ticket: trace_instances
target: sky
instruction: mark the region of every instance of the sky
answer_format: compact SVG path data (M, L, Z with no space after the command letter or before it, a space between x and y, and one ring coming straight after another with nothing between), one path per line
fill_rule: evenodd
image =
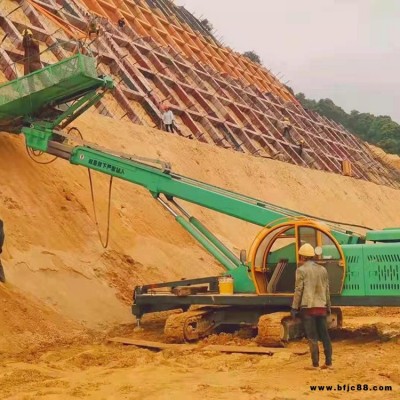
M309 99L329 98L348 112L354 109L379 115L390 115L395 121L400 122L400 0L175 0L175 5L182 5L198 17L202 16L210 21L215 29L217 37L222 39L224 44L240 52L253 50L261 57L263 64L296 92L304 92Z

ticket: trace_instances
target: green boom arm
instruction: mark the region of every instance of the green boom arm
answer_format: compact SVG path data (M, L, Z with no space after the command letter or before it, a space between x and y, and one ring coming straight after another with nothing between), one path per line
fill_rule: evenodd
M71 153L70 163L84 166L142 186L148 189L155 198L162 194L169 198L178 198L239 219L261 226L265 226L278 219L303 216L302 214L253 198L230 191L173 173L161 171L157 168L135 161L125 159L93 149L85 147L76 147ZM340 244L356 243L360 240L359 236L347 231L333 230L334 235Z
M127 181L144 187L149 190L155 199L162 193L169 199L175 198L190 202L227 215L261 226L265 226L279 219L302 217L300 213L287 209L253 198L230 191L179 175L161 170L155 167L133 160L126 159L106 152L84 146L79 146L71 149L69 160L72 164L80 165ZM39 150L46 151L51 135L50 130L44 131L35 127L22 129L27 141L27 145ZM333 234L340 244L358 243L361 239L358 235L338 229L332 229Z

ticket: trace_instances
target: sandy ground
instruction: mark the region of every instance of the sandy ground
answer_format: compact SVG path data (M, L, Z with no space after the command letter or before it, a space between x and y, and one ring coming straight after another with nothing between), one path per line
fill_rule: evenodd
M303 367L309 363L308 356L252 356L194 352L174 354L169 351L157 352L107 344L105 337L116 334L132 335L134 321L129 311L133 285L172 279L214 275L223 270L143 189L124 182L114 181L110 246L105 251L101 246L94 223L86 170L60 160L48 165L38 165L28 158L22 138L0 134L0 216L5 222L7 240L2 256L8 280L7 286L0 285L0 398L25 399L62 399L77 398L100 399L198 399L261 399L340 398L342 394L335 393L312 395L309 389L310 384L399 384L397 339L386 342L374 331L362 330L335 342L335 372L305 372ZM399 202L400 191L370 183L328 173L299 168L282 162L254 158L141 127L88 114L77 123L86 139L125 152L170 161L175 172L311 214L375 227L400 226ZM187 209L208 225L235 252L249 246L259 228L188 204ZM396 310L356 310L347 314L350 331L365 325L397 330L399 315ZM95 173L96 200L102 232L106 215L108 179ZM162 341L162 318L148 318L145 331L140 337ZM369 393L364 398L399 398L393 395ZM346 398L361 399L359 394L346 393ZM306 347L305 342L292 345Z
M391 333L400 334L400 324L393 325L393 318L382 316L378 325L370 323L363 325L365 321L349 312L347 333L334 340L334 371L309 371L304 368L310 363L308 354L295 356L290 350L304 350L308 347L304 341L293 342L286 351L272 356L263 355L225 354L208 351L180 351L166 350L159 352L115 344L108 344L94 335L90 344L68 344L51 349L29 350L17 356L1 357L0 362L0 395L2 399L74 399L78 398L93 399L203 399L276 400L348 398L353 399L398 399L400 386L400 369L398 365L399 339L383 340L380 332L391 325ZM151 317L144 320L144 331L135 336L162 340L162 326L165 319ZM206 342L214 344L239 344L254 345L252 339L241 339L231 333L211 336ZM390 386L392 391L339 392L336 385L351 385ZM332 385L336 391L311 391L311 385ZM127 325L116 329L113 333L124 334L132 332L133 326Z

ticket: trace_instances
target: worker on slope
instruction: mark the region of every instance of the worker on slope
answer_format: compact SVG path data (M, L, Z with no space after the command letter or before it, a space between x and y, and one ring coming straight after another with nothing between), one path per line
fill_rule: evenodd
M168 105L165 109L165 111L163 114L163 123L166 131L169 132L174 133L174 116L172 111L170 107Z
M291 132L292 126L288 118L286 116L281 123L282 128L283 132L283 137L284 135L285 139L289 141L291 138Z
M308 243L301 245L298 253L303 264L296 270L296 281L291 313L294 319L299 312L302 318L307 339L308 339L312 362L312 367L316 369L319 368L319 353L318 340L322 341L325 355L325 363L322 369L332 368L332 346L328 331L327 316L331 312L330 308L331 304L330 299L328 271L322 266L314 262L315 252L313 247Z
M4 224L2 220L0 218L0 255L2 252L2 250L4 243L5 236L4 231ZM5 282L5 276L4 271L1 260L0 258L0 282Z
M118 21L118 25L121 30L123 30L126 24L125 18L123 17L121 17Z
M40 60L40 51L39 42L33 39L33 35L31 29L25 29L23 32L23 45L25 54L24 55L24 75L26 75L42 68L42 64Z
M98 22L98 17L96 16L91 16L91 17L88 23L87 32L89 39L92 40L96 39L99 36L100 32L100 26Z
M300 139L300 141L298 143L298 147L297 151L300 157L303 157L304 153L304 149L305 143L304 139Z

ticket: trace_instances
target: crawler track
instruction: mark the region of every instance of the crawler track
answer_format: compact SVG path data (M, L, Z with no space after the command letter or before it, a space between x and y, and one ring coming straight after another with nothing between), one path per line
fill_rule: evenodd
M212 321L210 321L206 318L210 312L206 310L197 310L195 311L189 311L178 314L171 315L167 320L164 328L164 332L169 342L180 343L195 341L209 334L212 329Z
M284 347L285 329L282 324L282 320L289 315L287 312L279 312L263 315L261 316L258 323L258 334L256 340L259 345L271 347Z

